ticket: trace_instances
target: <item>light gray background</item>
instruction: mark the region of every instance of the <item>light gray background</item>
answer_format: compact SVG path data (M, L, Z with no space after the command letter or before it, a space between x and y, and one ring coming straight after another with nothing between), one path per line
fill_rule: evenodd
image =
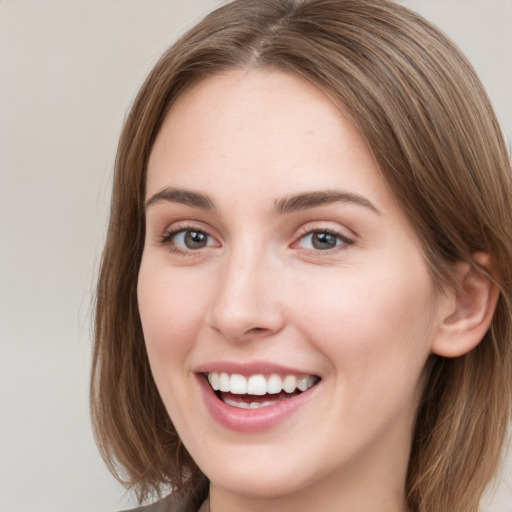
M90 318L93 283L105 230L115 148L124 116L141 82L162 50L204 13L221 3L213 0L0 0L0 512L109 512L134 504L104 468L94 445L89 424L87 394L90 357ZM512 0L412 0L403 2L429 17L455 39L474 63L490 93L505 130L512 135ZM506 471L489 511L512 512L511 470Z

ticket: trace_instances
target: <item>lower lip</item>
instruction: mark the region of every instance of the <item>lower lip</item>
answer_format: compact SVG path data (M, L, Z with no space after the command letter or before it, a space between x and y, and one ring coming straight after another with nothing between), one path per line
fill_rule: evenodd
M289 399L278 402L274 404L254 409L243 409L228 405L221 400L215 393L207 382L203 375L198 375L198 380L205 404L210 414L216 422L225 428L233 431L244 432L258 432L271 429L283 422L300 408L305 405L311 396L313 395L318 384L306 391Z

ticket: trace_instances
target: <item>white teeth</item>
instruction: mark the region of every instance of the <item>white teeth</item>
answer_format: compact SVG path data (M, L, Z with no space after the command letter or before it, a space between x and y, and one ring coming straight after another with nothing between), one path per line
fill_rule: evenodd
M232 374L230 380L230 392L234 394L247 394L247 380L244 376L237 374Z
M311 387L312 387L315 382L315 378L312 376L304 376L306 377L301 377L297 379L297 386L300 391L305 391Z
M220 374L219 383L219 390L223 392L227 392L230 391L230 379L228 374L226 373L222 373Z
M246 394L258 396L262 396L266 394L277 394L284 390L287 393L293 393L297 389L301 391L305 391L312 387L316 382L317 378L311 375L298 377L294 375L287 375L282 377L277 374L273 374L268 377L260 374L250 376L249 378L239 374L233 374L212 372L208 374L208 381L214 391L229 392L236 394ZM262 406L259 402L251 404L254 408Z
M246 409L255 409L268 406L273 404L276 402L268 402L270 401L260 403L258 402L253 402L249 403L245 402L236 402L232 400L228 399L225 399L225 403L228 405L239 408Z
M284 391L288 393L292 393L296 389L297 385L297 379L295 376L291 375L287 375L284 380L283 383L283 387Z
M241 402L237 402L227 399L224 402L228 405L236 407L245 409L249 409L250 408L250 404L249 403Z
M267 394L267 383L265 377L262 375L254 375L249 378L247 385L247 393L249 394L261 396Z
M281 392L282 390L282 381L280 376L278 375L273 374L268 378L267 383L267 393L272 394L276 394Z
M208 380L211 386L214 390L219 390L220 388L220 377L218 373L210 373L208 376Z

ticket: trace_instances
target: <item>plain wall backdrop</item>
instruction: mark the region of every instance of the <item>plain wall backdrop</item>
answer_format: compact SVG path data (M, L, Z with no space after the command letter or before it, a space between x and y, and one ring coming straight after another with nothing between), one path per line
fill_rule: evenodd
M92 439L88 409L91 304L94 282L106 226L113 164L118 136L127 110L141 82L164 49L205 13L222 3L217 0L0 0L0 512L110 512L136 505L105 469ZM488 89L509 140L512 135L512 0L410 0L401 2L419 11L447 32L469 56ZM505 469L496 496L490 500L488 510L495 512L512 512L512 471Z

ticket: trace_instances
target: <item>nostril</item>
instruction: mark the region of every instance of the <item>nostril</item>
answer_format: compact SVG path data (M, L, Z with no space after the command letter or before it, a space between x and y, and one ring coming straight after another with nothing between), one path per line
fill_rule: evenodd
M247 333L256 334L260 332L264 332L265 330L264 328L256 327L248 330Z

